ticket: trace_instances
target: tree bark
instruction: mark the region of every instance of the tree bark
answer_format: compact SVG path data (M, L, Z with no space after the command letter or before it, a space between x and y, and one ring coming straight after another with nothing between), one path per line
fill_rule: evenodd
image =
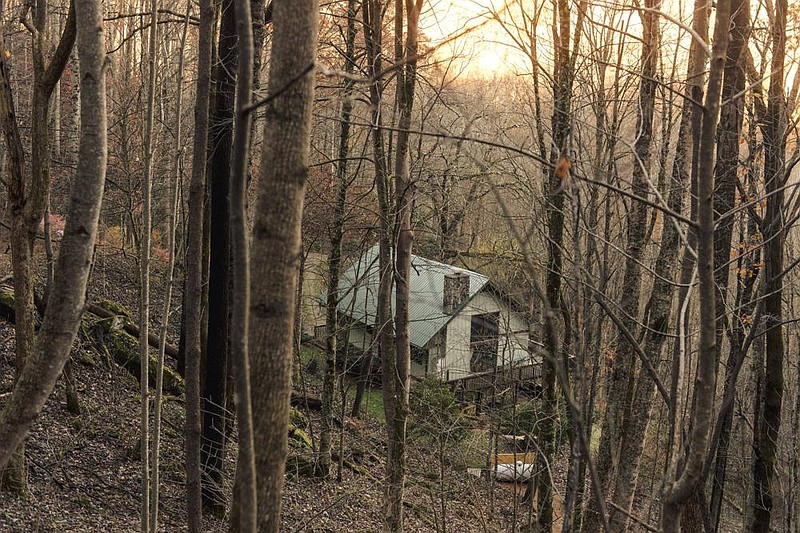
M743 118L744 98L739 94L744 91L746 79L742 51L747 45L750 31L750 0L733 0L732 5L732 21L731 38L725 66L722 93L723 104L717 136L718 140L715 180L716 186L715 209L718 218L727 214L717 225L715 237L715 285L717 289L716 312L717 318L716 331L717 361L719 361L724 332L731 325L736 328L728 318L727 308L729 268L731 260L731 243L735 218L727 213L735 207L737 189L739 161L739 147ZM726 475L731 426L733 418L731 409L720 413L723 424L718 442L711 445L715 456L715 465L710 504L710 519L715 532L719 523ZM724 397L728 390L736 388L736 382L731 379L741 353L733 336L730 340L731 348L726 365L726 377L723 392Z
M635 347L625 340L618 344L614 360L598 457L598 473L605 483L615 483L609 492L614 494L615 503L624 509L628 509L632 496L632 486L636 462L629 459L637 446L638 436L629 434L631 424L646 425L650 409L632 409L635 387ZM660 7L660 0L646 0L641 16L643 23L643 34L636 139L634 148L635 156L632 179L632 193L641 198L648 198L651 189L650 170L656 85L656 70L658 61L660 30L657 11ZM638 329L642 270L641 261L648 237L646 232L648 209L646 205L631 199L627 215L627 244L625 252L625 271L620 306L624 324L628 331L635 334ZM610 518L611 528L616 531L623 531L629 517L622 512L612 512ZM665 226L669 223L664 216ZM632 417L638 418L634 423Z
M183 304L185 315L183 323L185 376L186 382L185 465L187 476L186 491L187 507L187 523L189 533L200 533L202 516L200 459L202 422L200 406L200 365L202 341L203 261L203 246L205 202L205 177L207 148L211 58L214 11L212 0L200 0L200 26L198 34L198 57L194 120L194 131L192 161L192 173L189 191L188 226L186 261L187 268Z
M685 461L682 471L678 471L676 463L671 465L669 475L674 481L669 480L663 498L661 518L661 526L665 533L678 531L683 508L697 487L707 456L716 382L716 329L714 275L714 182L713 165L717 126L719 121L722 77L729 39L731 0L723 0L717 3L717 13L700 142L698 166L698 209L697 232L698 239L697 266L700 301L698 363L690 418L692 426L690 430Z
M254 533L257 529L257 501L253 430L253 413L251 399L249 348L248 340L250 292L249 243L247 228L246 204L249 169L251 117L248 107L252 99L253 59L253 28L249 0L234 0L238 50L233 147L230 175L230 196L229 200L232 253L231 326L231 365L234 381L234 395L238 429L238 453L233 516L238 518L238 524L231 523L233 529L245 533Z
M139 251L140 285L139 301L140 381L141 410L140 415L140 443L142 478L140 520L141 533L149 533L150 529L149 495L150 489L150 447L149 424L149 353L150 259L152 215L151 216L152 200L153 135L155 115L156 71L156 61L158 4L156 0L151 0L147 55L148 59L147 98L144 132L142 195L141 244Z
M150 491L150 533L156 533L158 528L160 480L160 468L159 464L163 394L164 368L169 320L174 280L175 258L177 253L176 234L180 178L181 180L182 138L182 117L184 60L190 13L188 4L181 36L177 69L177 91L175 111L175 141L172 177L169 187L169 196L170 200L168 216L167 245L169 256L166 274L166 286L159 334L157 371L154 402L153 440L151 458L151 467L152 481Z
M773 490L772 486L777 456L784 382L783 373L784 346L782 301L783 291L783 260L784 234L783 203L786 178L785 171L785 158L787 119L785 112L784 67L786 48L787 0L776 0L772 36L773 51L766 118L763 130L765 152L764 167L765 190L767 195L764 221L764 257L766 278L764 308L766 320L766 362L764 378L762 422L754 443L755 452L753 518L750 531L769 533L773 502Z
M281 496L284 477L289 409L294 310L300 254L300 233L305 185L308 175L310 127L314 93L313 67L315 62L318 25L318 4L316 0L299 0L291 3L277 2L274 9L274 28L268 92L272 99L268 105L265 122L263 161L259 197L253 232L251 321L249 338L253 353L252 381L253 385L253 410L260 414L255 420L254 430L258 484L258 529L262 532L278 532L280 524Z
M12 268L14 275L15 307L15 380L19 375L33 350L35 317L34 294L34 255L35 239L39 223L43 215L49 182L50 139L47 127L50 97L64 69L75 41L75 14L72 8L63 35L49 65L45 66L47 6L45 0L39 0L34 4L33 47L34 85L32 99L32 143L31 180L27 184L24 175L25 158L14 106L7 59L4 55L0 60L0 121L8 150L8 200L10 217ZM24 493L27 486L24 469L24 449L21 448L7 473L3 475L0 484L17 492ZM0 13L4 6L0 5ZM0 37L0 45L4 46Z
M233 0L223 0L221 4L221 18L218 40L218 62L213 73L215 85L215 100L211 109L209 147L211 151L209 180L211 195L211 246L209 275L207 347L203 399L203 428L201 464L203 469L203 504L205 509L221 516L225 510L225 497L222 490L223 465L227 401L226 396L227 366L229 347L229 327L230 257L231 253L228 198L229 192L232 130L235 88L231 73L236 72L236 32Z
M554 18L555 61L554 66L554 109L551 121L553 136L553 146L550 157L551 167L557 170L547 173L546 199L547 239L547 272L545 278L545 293L550 306L545 312L549 314L544 320L554 321L561 310L555 308L561 301L562 267L562 253L564 226L565 187L562 181L568 171L567 151L571 128L571 96L573 81L573 64L570 54L570 34L571 20L569 2L565 0L557 0ZM542 408L544 413L555 413L557 409L556 381L559 352L559 343L555 327L546 327L544 336L545 354L542 367ZM553 479L541 474L538 478L537 523L542 530L551 530L553 521ZM541 464L552 464L556 453L555 432L555 415L543 417L539 438L541 445ZM560 165L564 173L557 171Z
M82 179L75 180L60 253L57 262L54 284L42 325L31 356L17 380L13 393L0 416L0 470L4 469L14 450L20 445L31 426L41 413L67 358L79 326L85 300L86 284L91 265L105 178L107 152L105 78L105 48L101 6L98 0L76 0L77 42L80 59L80 75L83 98L81 109L81 136L78 163L75 174ZM0 63L0 74L5 72Z
M336 380L336 364L337 338L339 326L338 315L339 293L338 289L341 261L343 230L348 186L347 163L350 139L350 124L353 106L352 97L354 82L351 78L345 77L342 90L342 100L338 155L336 166L337 194L330 240L330 254L328 262L328 280L327 297L325 369L323 379L322 414L319 455L320 459L319 472L322 477L330 476L331 453L333 398L334 387ZM357 32L355 14L355 0L348 0L346 41L343 71L352 76L355 64L355 38Z

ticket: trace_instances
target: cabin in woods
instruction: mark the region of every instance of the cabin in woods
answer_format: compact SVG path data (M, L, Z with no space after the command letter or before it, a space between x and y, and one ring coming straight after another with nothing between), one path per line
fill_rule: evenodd
M524 373L531 381L538 373L541 357L537 350L531 350L539 344L531 340L529 323L517 305L494 286L488 277L476 272L413 255L409 283L409 323L412 358L412 376L419 377L432 374L462 390L469 389L472 381L483 383L488 375L509 375L528 368ZM338 308L346 328L346 338L350 348L358 351L377 350L373 338L375 331L379 274L378 245L370 249L346 270L340 278L340 302ZM498 368L509 372L497 372Z

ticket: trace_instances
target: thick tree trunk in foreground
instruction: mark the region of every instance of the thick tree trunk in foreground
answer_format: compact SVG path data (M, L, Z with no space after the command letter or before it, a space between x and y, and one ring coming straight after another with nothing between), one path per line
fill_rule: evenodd
M84 307L87 279L90 271L105 178L107 146L106 127L105 68L105 48L101 6L99 0L76 0L77 32L82 99L81 112L81 135L78 164L75 174L82 178L75 180L60 253L57 261L54 284L41 329L32 354L15 385L14 391L0 416L0 469L4 468L13 452L22 442L30 427L40 414L65 363L79 326Z
M263 168L253 233L251 322L249 339L252 352L253 411L259 413L254 425L258 496L258 529L262 532L277 532L280 524L281 496L284 478L291 383L293 321L300 256L300 234L305 186L308 174L310 129L314 90L313 70L316 54L318 23L318 2L314 0L298 0L294 2L277 2L274 9L274 28L268 94L275 95L267 109L264 134Z

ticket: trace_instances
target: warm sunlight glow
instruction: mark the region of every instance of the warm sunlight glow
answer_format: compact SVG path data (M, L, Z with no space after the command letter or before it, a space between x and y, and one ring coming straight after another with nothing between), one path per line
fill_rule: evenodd
M514 51L507 46L501 29L491 18L491 10L481 3L471 0L441 0L431 3L422 18L422 32L428 44L436 48L434 58L441 61L448 61L448 69L468 76L490 78L509 72L513 61Z

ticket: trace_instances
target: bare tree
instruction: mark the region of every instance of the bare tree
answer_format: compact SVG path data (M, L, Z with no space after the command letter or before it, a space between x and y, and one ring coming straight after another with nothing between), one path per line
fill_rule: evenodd
M141 512L141 533L150 533L149 493L150 489L150 449L149 426L149 370L150 366L149 351L150 255L151 251L152 199L153 138L156 84L156 57L158 18L158 0L152 0L150 6L150 22L148 38L148 75L146 115L144 132L142 196L142 218L141 245L139 250L140 286L139 316L140 332L139 340L140 346L140 391L141 401L140 424L140 444L142 477Z
M384 512L384 530L395 532L403 531L403 505L406 470L406 455L407 422L409 407L411 353L409 325L409 283L413 237L411 218L416 186L410 178L408 167L410 126L414 102L414 92L417 79L417 60L419 29L419 21L423 0L405 0L404 4L398 0L395 4L395 63L399 66L397 71L396 104L399 115L395 152L394 174L395 186L394 238L396 242L394 269L395 293L395 345L393 353L381 353L384 359L394 356L394 363L384 364L384 373L388 368L389 374L383 376L384 382L391 381L391 385L384 393L384 408L386 416L388 439L386 468L387 472ZM405 24L405 42L403 39Z
M784 352L783 323L783 266L784 226L783 210L784 188L787 178L785 170L785 156L787 123L785 104L784 80L786 48L787 0L776 0L775 5L774 21L771 29L773 46L768 101L763 132L765 153L764 168L766 199L766 211L763 222L764 226L765 298L764 304L766 336L765 371L764 377L762 419L755 442L753 520L749 530L757 532L769 532L773 503L773 479L775 472L784 388L783 365Z
M96 0L75 0L77 26L76 38L80 63L80 74L82 98L81 113L81 138L76 175L82 177L74 182L66 225L56 266L54 284L42 325L31 356L17 379L13 393L0 415L0 469L4 468L41 412L65 363L79 326L85 301L86 285L92 260L104 185L107 153L105 80L105 47L101 4Z
M314 97L314 69L316 54L318 19L318 4L316 0L277 2L274 7L274 28L264 136L263 162L259 196L253 230L251 318L249 339L252 353L253 410L259 413L254 425L258 498L258 530L266 532L278 532L280 524L281 496L284 478L289 408L293 325L300 254L300 232L305 184L308 172L311 113Z
M229 399L226 394L228 378L230 328L229 303L231 278L230 273L230 213L228 198L229 193L234 112L236 59L236 32L233 0L224 0L221 4L221 18L218 31L217 62L212 73L215 91L210 113L208 178L210 194L210 257L208 283L208 309L205 364L203 386L203 432L201 454L201 463L203 470L203 506L221 517L225 510L225 497L222 490L226 428L230 418L226 410Z
M189 25L190 5L188 5L181 37L178 63L177 94L175 110L176 123L175 132L175 145L173 159L172 179L169 186L169 204L167 238L167 250L169 255L166 276L166 286L159 333L156 382L155 387L153 432L151 460L150 512L150 531L156 533L158 527L160 480L160 468L159 464L163 394L163 382L166 346L174 280L174 273L177 249L175 242L177 226L177 215L182 164L182 116L184 58Z
M710 65L699 147L698 171L697 268L699 300L700 304L698 361L690 419L692 424L685 447L686 459L679 464L673 459L669 466L668 481L662 503L661 526L666 533L679 530L680 520L684 505L696 488L701 478L704 463L707 459L717 372L716 355L716 330L714 272L714 182L713 165L720 108L722 79L729 40L729 27L731 15L731 0L721 0L717 5L713 47L711 52Z
M349 151L354 82L352 76L355 66L356 8L355 0L348 0L346 37L344 61L344 71L348 75L343 82L343 88L339 137L338 158L336 165L337 194L334 209L334 218L330 238L330 253L328 261L328 280L326 310L326 354L322 400L322 424L320 438L320 450L319 472L322 477L330 476L333 394L336 377L336 363L337 339L339 326L338 313L339 292L338 288L341 263L343 231L348 185L347 163Z
M231 367L234 379L234 395L238 427L238 454L233 518L238 518L238 524L231 524L234 529L243 533L254 533L257 529L257 500L251 395L249 349L248 338L250 294L249 241L247 233L246 192L248 177L250 138L250 105L252 98L253 62L253 32L249 0L234 0L238 54L237 67L234 134L230 176L230 202L232 254L231 321Z
M25 155L19 130L10 81L7 57L0 58L0 121L7 146L8 169L10 178L7 182L10 219L12 264L15 299L15 318L16 376L20 373L30 356L34 343L34 276L35 264L34 253L36 234L46 206L49 186L50 140L47 124L50 99L68 60L76 38L74 8L70 12L63 35L53 56L47 65L46 51L49 44L47 38L47 2L40 0L34 4L34 19L31 25L26 19L29 6L23 13L23 20L31 32L33 40L34 87L32 99L32 140L31 177L29 181L25 178ZM24 448L20 448L9 469L3 469L2 483L13 490L24 492L26 488L24 465ZM0 13L4 11L4 5L0 3ZM0 45L4 46L0 36Z
M186 422L185 435L187 486L187 521L189 533L200 532L202 513L200 467L201 432L202 421L200 409L200 364L202 337L202 296L203 262L197 258L203 258L204 199L211 63L214 16L213 2L209 0L200 0L200 24L198 42L198 55L192 162L192 174L189 192L189 208L187 246L187 271L183 299L184 315L183 329L184 335L184 352L186 387Z

